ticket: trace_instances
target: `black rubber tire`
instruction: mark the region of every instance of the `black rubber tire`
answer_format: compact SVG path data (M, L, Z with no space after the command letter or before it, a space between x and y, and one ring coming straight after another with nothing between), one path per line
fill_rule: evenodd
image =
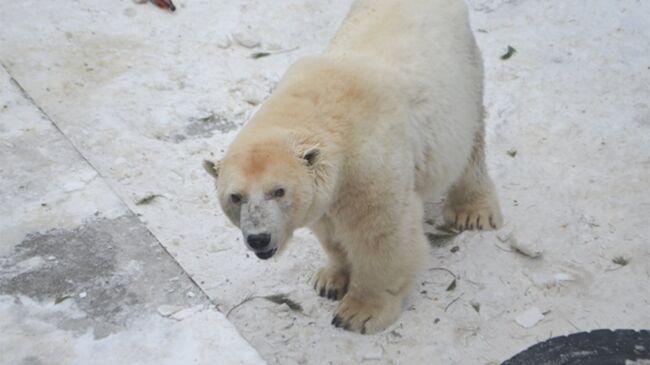
M552 338L546 341L533 346L502 363L502 365L626 365L626 361L645 360L650 360L650 330L615 330L603 329L589 332L584 332Z

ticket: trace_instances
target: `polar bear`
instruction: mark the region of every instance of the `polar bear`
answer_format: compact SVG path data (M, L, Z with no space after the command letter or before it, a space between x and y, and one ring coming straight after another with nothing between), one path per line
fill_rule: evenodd
M482 93L482 60L469 25L467 8L463 0L361 0L355 2L341 27L323 54L299 60L289 68L276 89L239 133L220 162L204 162L204 168L215 177L219 203L227 216L242 232L247 246L261 259L268 259L283 249L297 228L308 227L315 233L329 259L327 265L317 272L314 287L320 296L340 301L332 322L336 327L363 333L377 333L399 319L403 301L429 252L423 226L423 201L433 201L445 195L444 219L459 229L497 229L502 219L494 187L485 165Z

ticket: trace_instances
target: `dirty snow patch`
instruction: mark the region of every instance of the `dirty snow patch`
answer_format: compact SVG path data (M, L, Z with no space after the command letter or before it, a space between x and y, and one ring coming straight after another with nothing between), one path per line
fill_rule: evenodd
M66 301L57 305L36 302L26 297L18 297L2 295L0 301L0 348L13 350L2 354L2 362L8 364L31 363L49 363L47 359L57 359L57 363L76 365L87 364L156 364L166 365L191 363L196 364L266 364L257 352L239 336L232 324L228 322L222 314L211 308L194 313L183 321L179 321L163 318L155 314L147 314L135 320L128 329L97 340L90 330L81 335L72 328L68 328L61 324L62 319L84 316L73 301Z

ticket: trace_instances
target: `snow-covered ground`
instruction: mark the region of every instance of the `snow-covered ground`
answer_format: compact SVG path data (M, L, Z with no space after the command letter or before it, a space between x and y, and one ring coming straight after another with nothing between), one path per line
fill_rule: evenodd
M200 166L204 157L219 157L237 132L273 88L287 66L299 56L321 51L346 13L351 1L283 0L177 1L175 14L129 0L107 2L75 1L0 0L0 60L4 69L0 110L1 168L0 281L0 349L0 364L39 355L51 363L67 363L67 357L24 352L27 335L54 346L53 354L74 353L79 362L120 362L120 350L129 353L129 339L142 339L149 330L156 332L139 355L154 364L162 357L173 363L179 358L165 355L169 349L180 345L205 362L208 357L229 363L220 344L237 334L208 303L213 303L269 364L378 362L385 363L497 364L530 345L552 336L596 328L650 328L650 227L650 27L650 2L631 0L470 0L472 22L485 61L488 159L507 225L499 232L465 232L448 241L435 240L429 262L399 321L384 333L368 337L344 332L329 325L335 304L315 296L310 284L311 276L325 260L314 236L301 230L284 256L264 263L246 252L238 231L228 223L217 207L211 182ZM167 321L155 309L173 299L152 294L140 298L137 319L116 324L108 338L77 331L62 333L59 311L71 316L90 311L79 297L52 307L36 292L9 291L1 280L40 271L45 264L34 256L18 262L17 256L35 236L83 229L97 211L100 219L134 218L129 224L149 231L193 281L183 279L187 289L195 283L210 298L171 305L206 305L205 317L155 325L145 321ZM244 363L261 360L247 344L238 342L229 353ZM244 299L284 293L303 308L297 311L262 298ZM512 250L513 245L542 253L532 259ZM60 154L69 141L80 153ZM119 260L118 271L130 272L134 266ZM4 101L22 96L20 109ZM24 96L8 82L11 76L24 90ZM517 51L509 58L501 59L509 45ZM85 357L88 353L106 354L107 358ZM261 58L250 57L259 51L271 54ZM23 328L8 335L4 328ZM142 268L156 263L142 259ZM48 118L37 115L40 107Z

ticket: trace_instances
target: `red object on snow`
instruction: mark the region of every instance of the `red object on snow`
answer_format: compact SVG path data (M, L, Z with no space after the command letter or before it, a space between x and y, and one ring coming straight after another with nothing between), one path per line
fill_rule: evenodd
M172 11L175 11L176 9L175 5L173 4L171 0L152 0L153 3L159 7L163 9L168 9Z

